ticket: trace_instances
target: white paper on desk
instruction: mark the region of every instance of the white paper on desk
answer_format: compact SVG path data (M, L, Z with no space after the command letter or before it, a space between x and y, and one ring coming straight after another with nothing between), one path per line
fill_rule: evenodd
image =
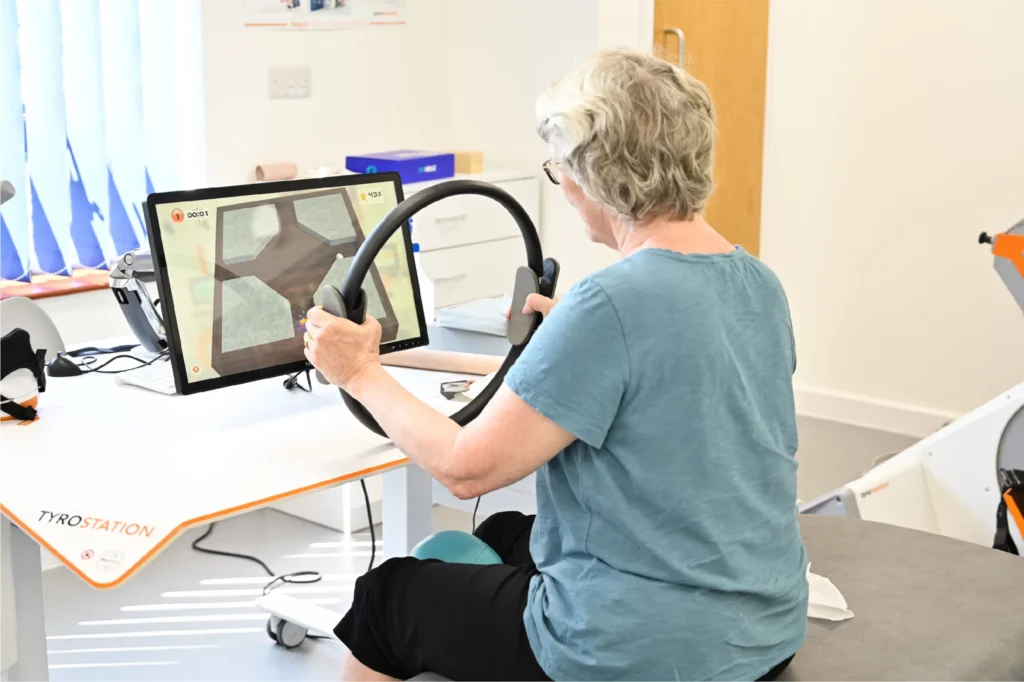
M833 621L843 621L853 618L855 614L847 608L847 602L839 590L829 579L811 572L809 563L807 571L807 576L809 587L809 594L808 617Z

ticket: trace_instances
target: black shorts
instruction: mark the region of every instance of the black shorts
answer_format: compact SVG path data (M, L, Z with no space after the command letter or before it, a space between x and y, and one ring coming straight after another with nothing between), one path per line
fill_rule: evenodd
M427 671L455 680L548 680L528 642L523 621L530 579L538 573L529 553L529 539L534 517L506 511L485 519L474 534L492 547L504 563L500 565L453 564L410 558L390 559L356 580L353 605L334 631L359 662L378 672L404 680Z
M377 672L403 680L428 671L452 680L548 680L527 640L524 621L530 579L538 573L529 552L529 540L534 518L515 512L503 512L487 518L474 534L494 549L504 563L500 565L453 564L410 558L391 559L356 580L352 607L334 630L356 659ZM771 670L762 680L775 680L793 658L789 658Z

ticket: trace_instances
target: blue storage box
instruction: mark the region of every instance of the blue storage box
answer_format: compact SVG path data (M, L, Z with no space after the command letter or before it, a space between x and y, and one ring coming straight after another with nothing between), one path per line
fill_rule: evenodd
M453 177L455 162L453 153L440 153L409 150L394 151L346 157L346 169L358 173L398 172L403 183L411 183Z

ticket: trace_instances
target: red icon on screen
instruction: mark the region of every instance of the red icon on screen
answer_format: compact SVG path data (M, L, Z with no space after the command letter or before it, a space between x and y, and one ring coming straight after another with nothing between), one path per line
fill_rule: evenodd
M86 549L81 555L81 559L86 560L90 559L94 556L94 552L90 549Z
M171 213L171 218L173 222L178 223L182 222L185 216L182 210L178 209L174 209Z

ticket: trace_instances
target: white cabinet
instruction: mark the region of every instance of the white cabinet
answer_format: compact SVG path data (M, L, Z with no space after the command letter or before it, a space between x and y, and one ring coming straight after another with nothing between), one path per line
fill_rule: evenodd
M519 230L510 214L493 199L476 195L460 195L445 199L426 208L412 219L412 240L419 245L421 265L432 282L419 285L433 287L434 314L437 309L481 298L498 296L512 292L516 268L525 263L525 251ZM487 182L503 189L519 202L540 230L540 188L538 178L530 173L510 171L489 171L484 173L456 177ZM404 185L404 191L407 197L435 182ZM435 317L429 310L428 317Z
M463 246L420 254L422 266L432 281L435 306L438 309L482 298L497 296L512 292L516 269L526 262L522 239L516 238Z

